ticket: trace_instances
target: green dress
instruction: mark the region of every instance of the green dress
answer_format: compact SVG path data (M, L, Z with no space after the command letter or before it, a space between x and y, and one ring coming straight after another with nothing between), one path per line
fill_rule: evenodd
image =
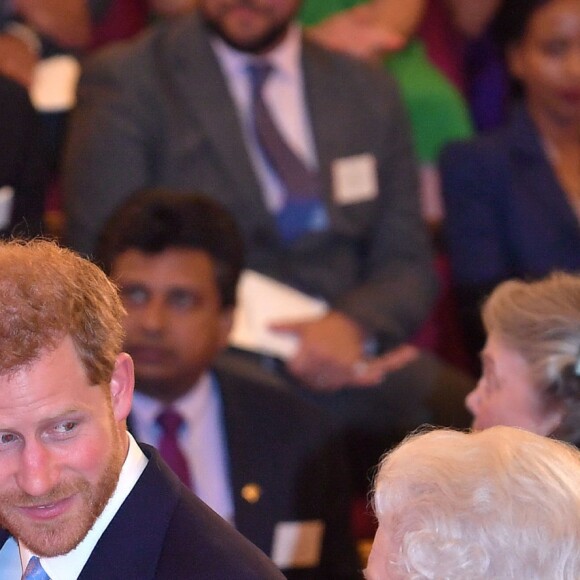
M419 160L424 163L436 163L441 148L449 141L467 138L473 134L473 127L466 102L460 93L428 59L422 42L414 38L404 49L389 56L385 61L385 66L397 80L410 116L416 150ZM358 5L362 0L305 0L299 17L304 25L313 25L342 10Z

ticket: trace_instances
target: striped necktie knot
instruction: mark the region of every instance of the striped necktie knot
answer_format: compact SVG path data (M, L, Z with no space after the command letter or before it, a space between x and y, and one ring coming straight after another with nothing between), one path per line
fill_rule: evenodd
M22 580L50 580L49 576L43 568L38 557L36 556L32 556L29 561L22 577Z

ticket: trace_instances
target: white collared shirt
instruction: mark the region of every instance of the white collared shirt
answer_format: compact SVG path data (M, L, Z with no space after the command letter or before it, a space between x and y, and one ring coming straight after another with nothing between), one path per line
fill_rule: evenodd
M292 24L284 41L264 57L274 68L264 88L264 99L279 130L289 145L308 167L315 169L318 165L317 157L305 95L301 61L302 47L301 38L302 30L297 24ZM279 180L264 158L258 145L252 128L251 111L251 94L250 81L247 67L257 57L235 50L216 36L211 43L224 74L226 81L239 115L248 152L264 194L266 206L273 213L280 211L284 203L284 192Z
M223 418L222 402L218 386L210 373L205 373L193 387L183 396L170 405L184 418L184 423L178 434L179 443L190 467L190 475L197 496L226 520L234 524L234 506L229 471L229 457ZM131 417L132 428L137 439L157 447L163 432L155 420L165 407L163 403L135 390Z
M126 459L121 470L116 488L103 511L91 529L79 545L67 554L50 558L41 557L40 561L44 569L52 580L76 580L87 562L93 550L107 527L137 482L148 462L145 456L131 435L127 433L129 440L129 447ZM19 580L30 558L33 554L27 547L10 538L0 552L0 577L4 580Z

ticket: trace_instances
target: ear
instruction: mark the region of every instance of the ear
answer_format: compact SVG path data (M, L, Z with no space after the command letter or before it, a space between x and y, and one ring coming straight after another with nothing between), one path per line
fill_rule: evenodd
M223 309L220 315L219 328L219 344L220 348L224 348L228 345L229 336L233 326L234 316L234 307L228 307Z
M117 357L111 379L110 384L110 389L113 412L116 422L125 420L130 413L132 402L134 386L134 366L131 357L126 353L120 353Z

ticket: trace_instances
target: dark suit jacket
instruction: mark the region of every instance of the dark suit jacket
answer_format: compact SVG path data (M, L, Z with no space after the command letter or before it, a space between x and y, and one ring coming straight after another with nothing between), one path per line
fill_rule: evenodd
M350 530L350 509L351 501L347 470L342 443L320 410L300 399L272 382L259 382L226 371L223 367L216 372L223 403L224 421L230 464L230 483L233 490L236 528L268 555L272 555L272 543L276 524L283 522L320 520L325 524L320 566L309 570L283 570L289 579L325 579L332 580L360 578L360 568ZM262 491L259 501L252 503L244 499L242 489L249 483L257 483Z
M26 89L9 79L0 75L0 187L9 186L14 189L13 205L9 224L0 230L0 235L5 236L15 233L32 236L41 233L45 194L48 178L48 172L41 155L39 127L39 119L31 104Z
M303 62L306 97L325 191L324 200L331 223L326 231L308 234L289 247L280 242L274 219L265 206L260 186L246 151L238 116L206 31L194 14L160 25L133 42L106 50L87 64L80 83L77 109L72 118L64 167L64 185L68 218L68 241L75 249L91 253L101 226L119 204L139 188L162 185L182 191L200 190L223 202L236 217L244 234L248 266L331 302L392 344L407 338L423 320L430 308L436 287L426 233L419 213L415 162L406 113L393 80L384 72L304 41ZM373 200L340 206L333 198L331 183L332 163L337 159L369 153L376 158L380 194Z
M184 487L163 462L157 452L149 446L140 445L149 459L149 463L133 489L100 539L80 575L78 580L171 580L282 579L283 577L265 556ZM0 548L9 536L0 529Z
M519 106L506 127L470 141L456 143L447 147L441 158L441 172L447 213L446 228L453 278L461 293L465 319L469 326L473 326L478 317L478 303L499 282L512 277L539 278L556 269L575 271L580 270L580 229L578 221L548 161L536 128L525 109Z
M320 520L325 525L319 565L308 568L283 570L289 580L353 580L361 577L360 567L350 529L350 488L342 443L320 410L289 392L274 379L257 371L250 377L247 372L232 371L231 364L218 361L215 373L220 392L224 415L223 420L229 463L230 485L233 493L235 526L243 535L271 557L276 524ZM258 498L247 496L248 488L259 489Z

